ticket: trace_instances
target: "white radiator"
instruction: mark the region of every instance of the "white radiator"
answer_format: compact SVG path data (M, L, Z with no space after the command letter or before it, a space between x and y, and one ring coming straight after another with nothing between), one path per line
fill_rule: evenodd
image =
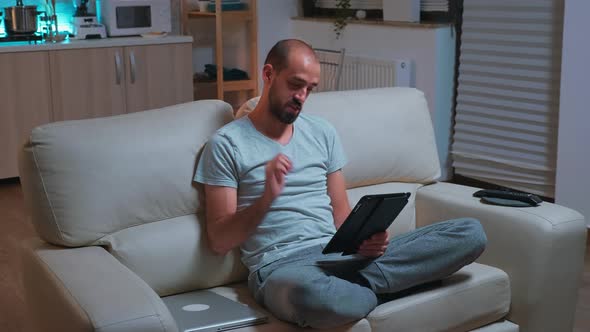
M384 87L401 86L407 87L411 86L412 76L412 68L411 61L407 60L380 60L363 57L350 56L345 58L340 80L339 90L353 90Z
M338 55L320 55L322 75L317 91L344 90L352 90L398 86L407 87L414 86L413 79L413 66L411 60L383 60L357 56L345 56L341 70L340 77L338 84L334 83L338 70L333 64L327 63L333 60L336 62Z

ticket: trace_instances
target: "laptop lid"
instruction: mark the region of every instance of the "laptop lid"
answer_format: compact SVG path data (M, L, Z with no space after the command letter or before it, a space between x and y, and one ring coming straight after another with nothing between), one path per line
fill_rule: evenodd
M206 290L202 290L163 297L162 300L168 308L176 322L180 331L185 332L199 331L200 332L223 331L259 324L267 322L268 318L265 314L254 309L244 304L231 300L212 291Z

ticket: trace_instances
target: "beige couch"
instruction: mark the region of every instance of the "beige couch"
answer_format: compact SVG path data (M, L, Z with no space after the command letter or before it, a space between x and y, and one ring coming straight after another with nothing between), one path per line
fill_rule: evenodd
M199 101L156 110L113 117L50 124L35 128L20 157L20 167L23 190L37 231L42 240L27 245L23 255L27 305L41 331L177 331L177 327L160 297L196 289L210 288L230 298L256 306L245 287L246 272L236 250L224 257L213 255L207 245L197 187L191 182L200 149L213 132L231 119L231 106L219 101ZM488 247L479 260L444 280L443 285L405 296L379 306L364 319L334 331L571 331L582 268L586 234L583 216L568 208L548 203L532 208L513 208L485 205L471 195L477 188L435 182L440 172L432 126L424 95L419 91L405 88L319 93L310 97L303 111L327 118L338 129L350 162L344 169L351 204L364 194L408 191L413 193L411 201L390 229L393 235L442 220L466 216L479 218L489 238ZM300 329L271 317L270 323L237 331L294 331Z

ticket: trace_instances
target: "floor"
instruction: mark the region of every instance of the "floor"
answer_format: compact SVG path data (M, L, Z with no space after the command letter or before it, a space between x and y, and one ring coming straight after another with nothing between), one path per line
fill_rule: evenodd
M19 274L20 266L17 248L26 239L34 236L35 232L32 226L25 217L25 209L19 182L12 180L0 180L0 295L0 331L7 332L21 332L28 331L24 313L25 309L24 305L23 288ZM573 332L585 332L590 331L590 244L587 248L583 281L579 293L579 299L576 311L576 320Z

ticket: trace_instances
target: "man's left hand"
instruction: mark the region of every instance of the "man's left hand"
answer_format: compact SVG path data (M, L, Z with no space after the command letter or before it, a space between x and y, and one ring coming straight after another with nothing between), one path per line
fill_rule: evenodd
M387 231L383 232L377 233L365 240L359 247L357 253L363 256L375 258L383 255L389 243L389 235Z

